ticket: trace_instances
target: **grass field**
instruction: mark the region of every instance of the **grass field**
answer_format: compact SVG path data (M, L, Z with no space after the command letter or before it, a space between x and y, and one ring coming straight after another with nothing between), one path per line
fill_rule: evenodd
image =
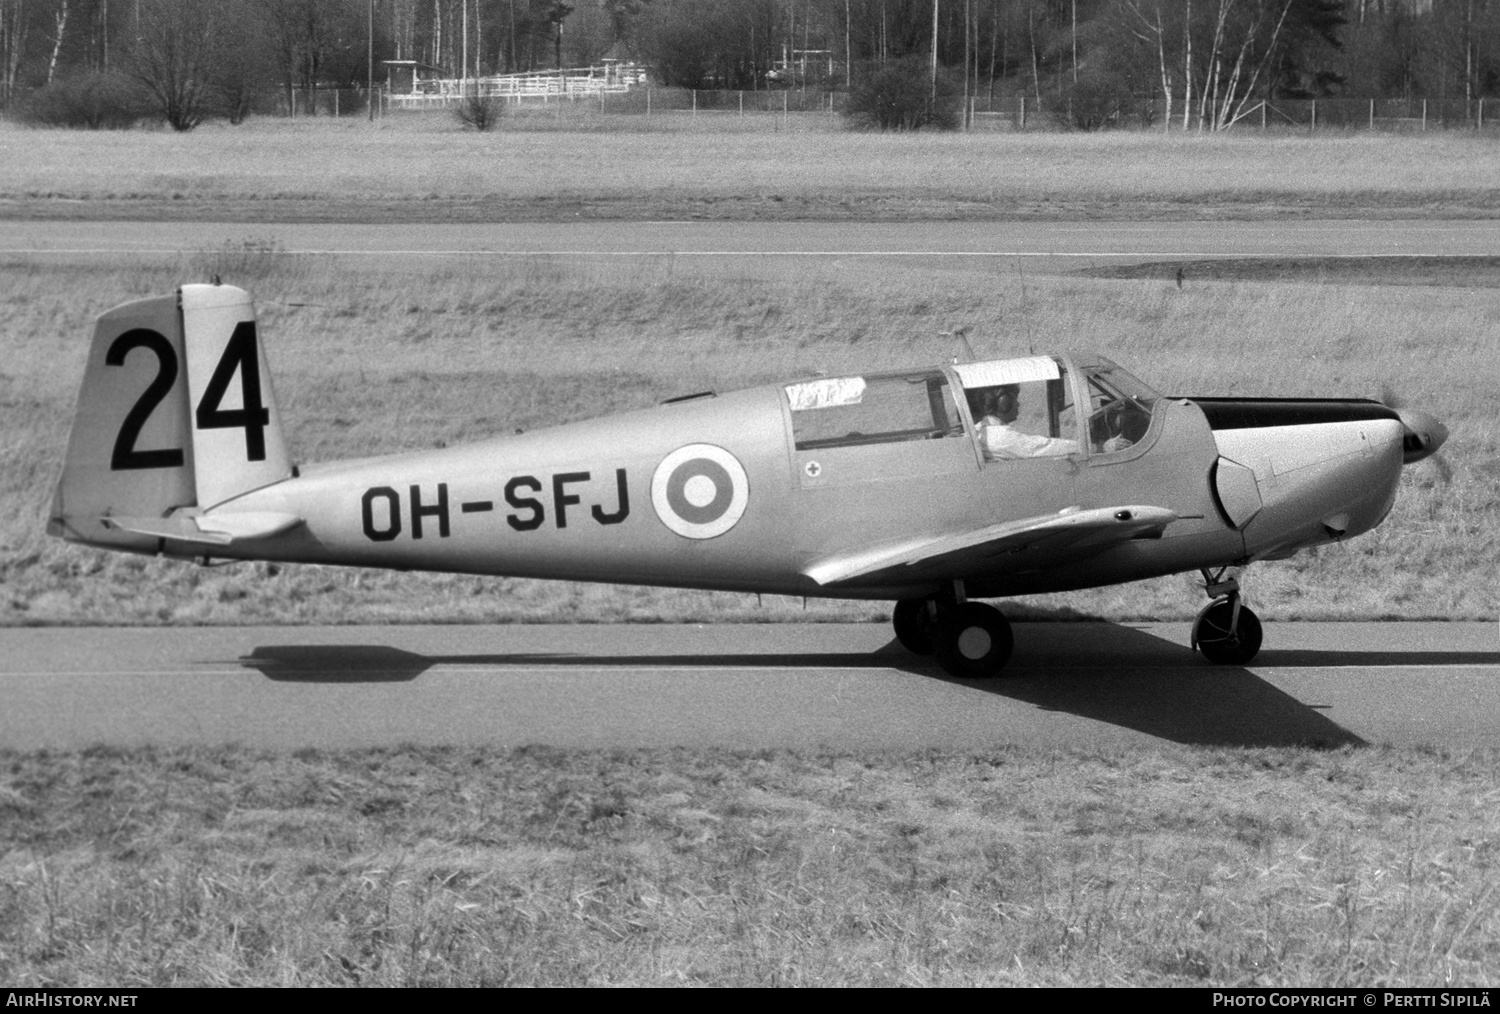
M1500 287L1484 262L1437 277L1422 263L1366 269L1256 263L1193 271L1183 290L1151 270L1114 278L904 265L503 262L375 272L287 256L256 241L255 221L607 216L836 217L1491 215L1500 203L1494 144L1475 138L878 137L809 129L754 136L664 128L642 133L514 122L497 135L461 135L445 120L252 124L247 130L79 135L0 128L0 217L218 217L246 223L245 242L178 260L0 264L0 624L882 618L884 608L653 590L250 565L208 570L70 548L41 535L94 316L113 304L217 273L255 293L294 453L310 460L418 448L807 372L941 361L954 351L943 333L965 325L982 355L1055 346L1101 349L1169 393L1375 396L1386 385L1450 424L1446 464L1409 468L1394 515L1371 536L1248 572L1247 598L1265 617L1493 617L1500 449L1493 385L1500 371ZM1495 752L1224 750L1164 746L1120 756L1022 751L888 755L418 750L268 755L244 749L0 754L0 981L12 986L209 984L1493 985L1500 962ZM1037 614L1187 619L1203 600L1185 577L1011 604Z
M190 133L37 131L0 123L0 215L7 217L147 217L242 221L543 220L576 218L893 219L1045 217L1400 216L1500 214L1500 162L1494 137L1468 134L1302 136L1109 134L884 135L844 132L823 116L802 120L794 131L729 131L662 118L656 127L640 118L582 121L560 130L547 118L515 120L493 133L465 133L443 114L413 114L371 124L361 120L254 120L239 128L209 125Z
M1168 747L1125 757L1004 751L964 755L735 754L713 751L395 750L272 756L242 750L94 751L70 755L0 755L0 981L15 988L42 985L1174 985L1455 986L1493 984L1500 959L1496 756L1386 751L1219 751Z

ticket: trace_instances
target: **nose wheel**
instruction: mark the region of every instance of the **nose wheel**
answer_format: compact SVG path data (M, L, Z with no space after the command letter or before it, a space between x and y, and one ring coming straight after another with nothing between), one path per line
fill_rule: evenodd
M1201 653L1212 664L1243 665L1255 657L1261 647L1263 634L1261 624L1256 614L1241 602L1237 580L1232 577L1225 579L1223 570L1217 576L1205 571L1205 591L1216 599L1199 613L1193 625L1191 639L1193 648Z
M980 602L945 602L929 598L898 601L893 613L893 624L897 638L904 647L918 655L933 655L946 672L959 678L985 678L997 675L1005 666L1013 650L1013 635L1009 622L999 610Z

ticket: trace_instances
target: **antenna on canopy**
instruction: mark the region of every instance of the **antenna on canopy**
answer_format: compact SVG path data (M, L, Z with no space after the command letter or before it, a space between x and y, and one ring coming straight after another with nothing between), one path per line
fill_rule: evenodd
M1020 297L1021 311L1026 327L1029 354L1035 355L1035 345L1028 303L1028 296L1024 271L1024 267L1018 258L1016 265L1020 286Z
M960 326L952 331L939 332L944 336L957 338L962 342L968 362L976 361L977 357L967 337L967 327ZM958 363L959 357L955 355L951 358L954 364Z

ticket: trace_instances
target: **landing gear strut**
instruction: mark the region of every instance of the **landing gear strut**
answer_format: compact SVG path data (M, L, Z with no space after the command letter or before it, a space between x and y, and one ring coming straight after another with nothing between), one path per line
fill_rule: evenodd
M1263 633L1259 619L1252 610L1242 604L1237 579L1226 575L1229 568L1222 568L1215 573L1207 569L1201 571L1205 581L1204 591L1213 601L1199 613L1193 625L1191 639L1193 648L1201 652L1208 661L1217 664L1242 665L1253 659L1260 649Z
M960 678L987 678L998 674L1009 660L1013 647L1013 635L1009 622L998 609L983 603L965 601L960 580L955 585L952 597L902 600L898 602L893 613L893 623L899 643L917 654L932 654L947 673Z

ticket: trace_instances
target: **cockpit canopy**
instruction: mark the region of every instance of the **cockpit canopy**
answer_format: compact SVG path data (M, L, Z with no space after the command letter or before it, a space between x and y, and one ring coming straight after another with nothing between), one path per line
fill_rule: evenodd
M797 450L960 437L973 433L986 460L1117 453L1137 444L1147 432L1161 395L1113 362L1099 355L1072 360L1065 356L1045 355L955 365L949 369L936 368L895 373L810 380L786 386L785 391L791 414Z

